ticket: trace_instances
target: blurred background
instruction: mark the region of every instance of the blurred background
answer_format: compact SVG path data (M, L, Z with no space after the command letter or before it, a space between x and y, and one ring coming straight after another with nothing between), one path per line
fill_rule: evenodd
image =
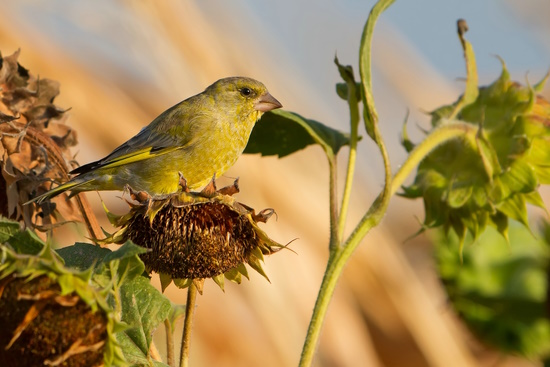
M335 95L334 86L340 80L332 59L337 54L342 64L351 64L356 71L361 31L374 1L335 1L297 2L286 0L268 2L208 0L203 2L190 0L140 1L0 0L0 50L5 57L21 47L20 63L35 74L61 82L57 106L71 109L68 123L78 131L79 143L76 159L82 164L102 157L136 133L165 109L200 91L222 76L243 75L261 80L285 108L338 129L349 130L346 104ZM224 294L212 281L206 281L204 294L198 298L191 354L192 366L296 366L328 254L328 167L319 147L311 147L283 159L245 156L221 179L223 185L240 176L239 200L260 210L272 206L279 215L263 227L272 238L283 244L295 239L291 246L295 253L286 250L266 259L265 268L272 284L256 274L239 286L228 283ZM395 197L381 226L368 235L346 269L330 307L314 365L323 366L533 366L537 363L505 356L478 342L455 317L435 273L432 250L427 235L405 241L418 230L423 217L422 204ZM409 111L409 133L416 142L423 136L420 128L430 126L425 112L456 100L463 89L464 62L456 31L456 19L465 18L471 30L466 35L476 52L480 84L491 83L502 71L495 54L505 59L513 80L535 82L542 78L550 66L550 5L547 1L477 0L449 1L398 1L382 16L374 38L374 94L394 171L407 156L399 144L401 126ZM383 185L382 162L373 143L364 138L360 145L348 232L364 213ZM128 208L117 193L101 193L111 211L122 213ZM61 245L69 245L84 235L83 228L70 227L62 232ZM96 193L87 194L104 228L111 230ZM184 303L186 292L170 286L165 293L173 302ZM343 178L347 149L342 149L340 163ZM156 336L159 349L164 354L162 331Z

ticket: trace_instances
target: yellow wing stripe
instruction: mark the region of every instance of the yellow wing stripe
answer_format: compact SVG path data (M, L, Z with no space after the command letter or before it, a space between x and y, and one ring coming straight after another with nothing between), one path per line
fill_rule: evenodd
M182 148L183 147L178 146L174 147L168 147L153 151L152 153L153 147L149 147L117 157L109 161L104 164L100 165L101 168L112 168L136 162L151 158L157 156L169 153Z

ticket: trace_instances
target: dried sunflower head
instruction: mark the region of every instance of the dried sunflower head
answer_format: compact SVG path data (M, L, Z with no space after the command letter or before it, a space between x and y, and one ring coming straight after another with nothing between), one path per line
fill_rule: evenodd
M266 209L257 214L253 209L235 200L231 195L239 191L236 180L234 185L215 191L214 180L201 193L184 191L164 197L151 197L132 194L137 203L129 203L131 208L129 213L118 217L108 212L111 223L120 229L104 241L106 242L123 243L128 240L151 251L140 256L149 271L154 271L160 274L163 290L173 281L180 288L188 287L194 280L200 291L203 279L212 278L223 290L225 278L240 284L242 275L248 278L247 264L268 279L261 265L264 254L271 254L284 247L272 240L258 226L258 222L265 222L275 212L271 209Z
M79 219L75 207L65 196L39 208L40 215L33 218L36 208L32 205L22 205L31 198L48 190L54 181L64 181L68 179L69 163L72 159L69 148L77 143L76 132L64 123L67 117L64 110L53 104L54 100L59 93L59 83L49 79L38 79L18 63L19 51L7 57L0 56L0 166L2 173L0 177L0 214L6 217L24 222L26 225L37 228L47 227L57 220L58 213L66 220Z
M7 244L0 244L0 324L2 328L0 335L0 365L13 367L22 366L115 366L127 365L122 357L122 353L113 332L118 325L113 310L107 305L106 292L92 285L90 281L91 271L79 272L66 268L55 252L47 245L38 255L28 255L17 253Z

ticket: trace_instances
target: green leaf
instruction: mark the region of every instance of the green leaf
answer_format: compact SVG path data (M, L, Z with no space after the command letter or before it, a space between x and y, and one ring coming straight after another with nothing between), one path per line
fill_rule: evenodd
M161 285L161 289L163 293L166 289L172 282L172 276L168 274L164 273L159 273L159 276Z
M20 232L20 227L19 222L13 221L6 218L0 216L0 243L4 243L8 241L8 239L17 233Z
M542 93L546 84L546 83L550 76L550 71L545 74L545 75L540 81L533 86L534 91L538 93Z
M36 255L40 253L45 247L45 243L33 232L28 229L24 231L16 232L3 243L5 243L10 245L17 253L21 254L32 255ZM6 233L3 234L6 235Z
M502 183L512 194L517 193L529 193L537 189L538 182L535 173L532 167L522 159L516 159L511 165L500 177Z
M487 194L482 186L475 185L473 188L472 197L473 201L478 208L483 208L488 203L488 199Z
M242 278L241 274L237 268L233 268L223 274L229 280L235 283L240 284L241 284Z
M545 205L541 195L538 190L536 190L532 192L524 195L525 198L527 202L528 203L538 207L544 210L548 216L548 212Z
M509 241L509 237L508 233L509 221L507 216L501 212L497 211L494 215L490 216L490 223L492 223L500 234L505 238L508 243Z
M22 231L19 223L0 216L0 244L9 244L18 254L37 255L45 248L45 243L33 232L28 229Z
M91 269L92 265L100 263L111 250L95 245L87 243L75 243L74 245L65 247L57 250L57 253L64 259L66 267L75 268L81 270Z
M517 221L523 224L529 229L525 199L522 195L517 194L512 196L497 206L498 210L508 217Z
M499 174L501 170L500 164L498 160L498 156L495 150L492 146L483 135L481 128L477 134L475 139L479 154L488 179L492 183L494 175Z
M121 247L117 250L106 255L98 266L98 273L107 277L115 282L115 284L120 285L126 281L134 279L143 273L145 269L145 266L138 255L147 252L147 250L128 241Z
M336 86L336 92L338 96L342 99L346 101L348 100L349 89L347 83L337 83ZM359 101L361 100L361 83L357 82L354 90L356 99Z
M319 144L329 154L336 155L342 146L349 145L349 135L329 127L319 122L305 118L295 113L281 110L275 110L265 113L263 116L255 125L244 153L249 154L254 154L259 153L264 156L275 155L282 157L289 155L310 145Z
M405 149L407 153L409 153L415 148L415 144L410 140L407 129L407 124L409 115L408 111L403 124L401 140L401 144Z
M466 204L470 198L472 194L473 190L473 186L471 185L461 185L463 186L455 185L449 191L447 197L447 201L448 205L452 208L459 208Z
M175 323L185 316L186 307L183 305L172 303L171 304L171 309L169 314L167 318L171 325L171 327L172 333L175 329Z
M193 279L181 279L177 278L172 280L175 286L181 289L182 289L189 287L192 283L193 285Z
M154 287L150 284L149 280L144 277L138 277L124 284L121 288L122 316L122 321L130 325L129 329L117 334L117 338L124 352L126 358L131 364L146 365L154 365L149 355L149 350L154 330L167 318L171 310L171 302L165 297Z
M479 211L466 216L462 217L462 220L467 229L471 234L473 238L473 241L476 241L479 236L485 229L487 224L488 214L486 211Z
M223 273L218 275L212 277L212 278L217 285L219 286L222 291L224 291L225 282L224 281L224 275Z

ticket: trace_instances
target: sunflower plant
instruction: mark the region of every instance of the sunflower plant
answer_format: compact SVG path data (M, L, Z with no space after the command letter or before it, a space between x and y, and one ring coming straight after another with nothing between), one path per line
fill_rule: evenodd
M189 365L190 333L196 292L202 293L204 280L211 278L223 291L225 280L240 284L250 268L268 278L262 267L264 256L289 248L272 240L259 226L275 212L269 208L258 212L237 200L238 182L218 190L214 180L200 192L191 192L181 176L179 193L155 198L146 193L129 191L128 212L117 216L105 208L106 215L117 229L112 233L102 233L84 198L77 195L73 201L61 197L36 207L23 205L30 195L46 191L53 180L66 180L74 162L69 148L77 144L76 134L65 123L64 111L53 104L59 88L54 81L37 79L16 61L19 53L0 59L0 123L2 176L0 180L1 209L0 234L0 317L11 329L0 337L0 362L13 366L29 364L122 366L127 365L176 366L172 332L175 320L185 316L180 367ZM491 226L504 241L515 242L517 224L530 229L526 203L545 209L539 191L540 185L550 183L550 104L538 95L547 78L534 85L512 82L503 61L501 76L489 86L479 87L472 45L465 39L466 22L458 21L458 32L466 60L467 79L464 93L458 99L431 112L432 127L420 143L411 142L404 127L402 143L410 155L393 175L386 146L381 136L372 88L371 65L371 43L377 19L394 0L379 0L373 8L364 27L359 50L359 80L351 67L334 60L342 81L336 87L337 95L349 105L350 130L347 134L293 112L277 110L266 113L254 129L244 153L285 156L311 145L319 145L327 158L329 173L330 236L327 265L302 351L300 366L311 366L328 306L343 268L365 236L380 223L394 194L424 201L425 218L420 230L440 228L437 248L438 269L456 310L481 338L499 346L494 334L483 335L501 320L511 320L506 311L518 312L516 306L504 307L502 313L478 312L484 304L508 302L506 287L495 297L465 292L463 276L456 267L469 266L475 257L469 248L463 257L465 241L492 241L485 233ZM550 325L542 313L548 269L548 250L539 247L533 272L541 279L536 289L525 297L525 302L537 310L525 325L516 320L502 327L520 342L507 344L501 349L539 359L549 358ZM384 162L384 187L347 238L344 234L361 130L376 144ZM84 221L94 244L82 243L56 250L35 233L46 232L69 221ZM342 197L337 196L336 158L343 147L348 147L347 167ZM163 322L167 331L167 361L162 362L150 335ZM171 283L187 290L187 306L174 305L161 293ZM157 291L149 281L151 271L160 274L162 289ZM492 263L471 268L472 274L486 274ZM491 246L491 251L500 260L507 248ZM524 348L533 335L540 339L536 347ZM403 186L406 177L416 172L412 185ZM121 244L117 251L106 249L105 244ZM441 247L440 243L453 243L456 247Z

